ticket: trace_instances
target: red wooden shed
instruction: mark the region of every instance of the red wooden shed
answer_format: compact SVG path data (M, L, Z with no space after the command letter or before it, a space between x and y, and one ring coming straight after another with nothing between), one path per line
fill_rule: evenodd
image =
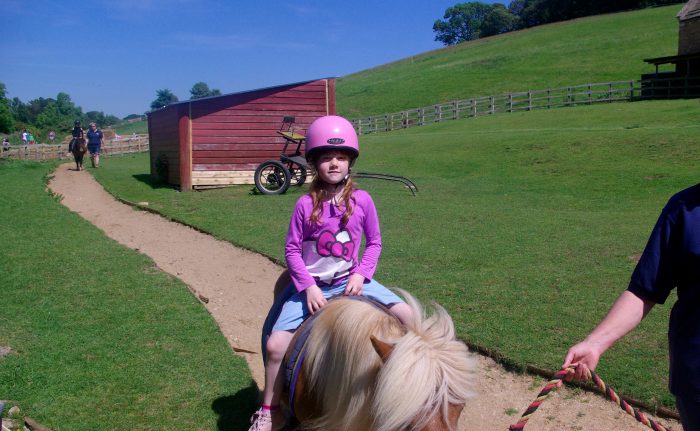
M254 171L261 162L270 159L278 159L284 146L284 139L277 132L283 124L283 117L295 117L295 129L306 129L313 120L321 116L335 114L335 78L325 78L316 80L175 103L148 114L151 174L171 184L179 185L182 191L194 189L240 184L253 184Z

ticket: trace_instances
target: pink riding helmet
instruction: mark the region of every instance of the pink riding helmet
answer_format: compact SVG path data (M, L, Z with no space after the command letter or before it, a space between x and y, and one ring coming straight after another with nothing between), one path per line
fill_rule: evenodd
M349 121L342 117L333 115L319 117L310 125L306 133L306 140L305 149L307 161L320 150L329 149L345 150L349 152L356 158L359 154L359 147L357 135L353 126Z

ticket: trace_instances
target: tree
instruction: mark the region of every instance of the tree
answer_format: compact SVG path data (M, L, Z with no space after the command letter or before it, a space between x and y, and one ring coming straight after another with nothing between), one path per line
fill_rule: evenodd
M6 97L6 88L4 83L0 82L0 132L5 133L10 133L12 129L13 125L12 111L11 110L10 104Z
M485 17L491 10L493 6L479 2L471 2L469 3L460 3L447 9L443 17L445 20L436 20L433 26L433 31L436 33L435 40L442 42L446 45L452 45L458 43L475 39L480 37L481 26Z
M45 131L52 130L64 132L68 132L72 129L74 120L82 118L82 109L74 104L67 93L60 92L55 99L40 99L34 106L42 107L37 112L36 119L30 123Z
M513 14L502 4L497 3L492 6L492 10L488 12L484 18L480 30L480 36L484 37L501 34L515 30L518 26L519 18Z
M210 90L208 85L204 82L200 81L193 85L192 89L190 91L191 96L190 98L191 100L196 99L215 96L221 95L220 90L216 89Z
M157 98L150 104L151 110L156 110L166 106L172 103L178 102L180 100L168 89L161 89L156 91Z

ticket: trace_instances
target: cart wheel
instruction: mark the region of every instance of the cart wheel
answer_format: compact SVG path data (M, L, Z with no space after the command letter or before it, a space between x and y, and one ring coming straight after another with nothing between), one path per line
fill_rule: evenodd
M256 169L254 179L257 189L264 194L284 194L289 187L291 180L291 175L287 167L277 161L269 160L260 164Z
M305 183L307 176L307 172L305 167L296 164L292 164L289 168L289 170L291 177L290 185L295 186L301 186Z

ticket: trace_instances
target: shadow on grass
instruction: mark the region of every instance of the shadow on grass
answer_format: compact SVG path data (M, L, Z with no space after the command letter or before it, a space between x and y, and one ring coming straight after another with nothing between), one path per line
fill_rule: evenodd
M149 174L134 174L133 176L136 180L145 184L149 186L153 189L160 189L164 188L171 189L179 189L176 185L169 184L154 178Z
M234 431L247 430L250 425L249 421L251 416L258 406L259 391L254 381L251 381L249 386L233 395L221 397L213 401L212 406L213 411L219 416L217 421L218 431Z

